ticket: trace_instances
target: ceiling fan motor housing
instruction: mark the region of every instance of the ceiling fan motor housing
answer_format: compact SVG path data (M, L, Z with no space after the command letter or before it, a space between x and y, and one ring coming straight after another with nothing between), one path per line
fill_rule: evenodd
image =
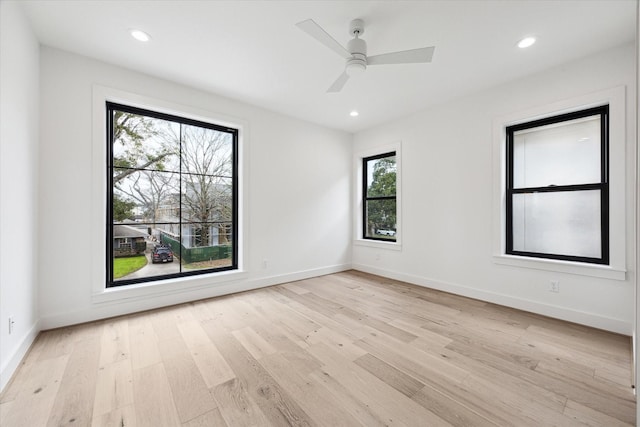
M347 50L352 54L352 58L346 60L346 70L347 74L351 76L355 74L359 74L365 71L367 66L367 59L366 55L367 51L366 42L363 40L358 38L356 33L355 38L349 41L347 45Z

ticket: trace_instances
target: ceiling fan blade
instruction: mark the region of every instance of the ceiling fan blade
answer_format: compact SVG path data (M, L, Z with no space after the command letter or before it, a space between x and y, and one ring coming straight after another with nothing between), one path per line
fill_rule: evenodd
M431 62L435 47L428 47L422 48L383 54L367 57L367 65L399 64L412 63L422 63Z
M349 79L349 75L348 75L345 70L329 88L327 91L329 93L333 93L340 92L343 87L345 84Z
M327 47L337 53L344 58L347 59L351 58L352 56L349 52L332 37L321 27L311 19L309 19L298 23L297 22L296 26Z

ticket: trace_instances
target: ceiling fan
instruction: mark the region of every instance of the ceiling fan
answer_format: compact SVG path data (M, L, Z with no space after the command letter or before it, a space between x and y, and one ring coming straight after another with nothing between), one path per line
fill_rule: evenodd
M426 63L431 62L435 47L428 47L395 52L371 56L367 57L367 47L365 41L359 37L364 33L364 22L360 19L352 20L349 27L349 32L354 38L348 42L346 49L312 19L309 19L296 24L299 28L324 45L346 59L345 70L329 88L326 92L339 92L352 75L364 72L368 65L401 64L412 63Z

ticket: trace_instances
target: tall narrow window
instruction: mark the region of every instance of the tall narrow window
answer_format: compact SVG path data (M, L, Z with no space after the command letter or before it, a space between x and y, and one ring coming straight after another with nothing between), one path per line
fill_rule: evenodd
M108 156L107 221L107 287L111 287L190 275L237 269L238 240L237 223L237 130L195 120L107 102Z
M387 153L365 158L363 160L363 238L368 239L396 242L396 152Z
M609 199L608 176L608 105L506 127L507 142L506 235L506 254L601 264L609 264Z

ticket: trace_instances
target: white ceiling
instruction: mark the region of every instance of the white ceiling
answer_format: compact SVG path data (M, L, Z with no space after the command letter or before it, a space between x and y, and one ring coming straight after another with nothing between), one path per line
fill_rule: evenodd
M337 129L355 132L461 96L634 40L635 32L636 0L552 0L383 1L115 1L78 0L72 1L43 0L21 2L41 43L115 64ZM344 46L349 39L348 24L354 18L363 18L369 55L436 45L432 64L372 66L362 75L349 81L340 94L324 92L344 69L344 60L297 28L295 24L311 17ZM132 28L144 30L152 36L152 42L143 44L132 39L127 31ZM532 47L521 51L515 44L525 35L535 35L539 41ZM361 113L356 119L348 115L353 108Z

